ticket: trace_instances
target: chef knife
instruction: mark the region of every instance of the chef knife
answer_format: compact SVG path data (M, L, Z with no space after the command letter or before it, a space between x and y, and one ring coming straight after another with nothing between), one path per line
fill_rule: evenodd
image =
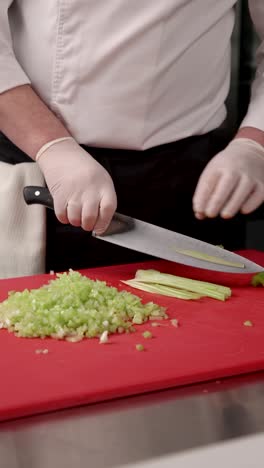
M93 231L92 235L99 239L162 259L195 267L211 270L234 273L256 273L264 270L261 266L239 255L217 246L212 245L194 238L156 226L122 214L115 213L107 230L103 235L96 235ZM47 208L54 209L52 196L47 188L32 186L26 186L23 191L24 199L28 205L39 204L46 206Z

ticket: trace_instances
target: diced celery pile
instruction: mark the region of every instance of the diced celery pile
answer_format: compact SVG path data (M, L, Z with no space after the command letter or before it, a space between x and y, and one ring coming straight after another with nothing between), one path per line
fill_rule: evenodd
M110 334L122 330L127 333L132 325L145 323L151 316L165 316L165 309L151 302L144 305L139 297L126 291L119 291L115 288L107 286L105 282L92 280L70 269L69 273L58 274L56 279L51 281L46 285L34 290L25 290L21 292L10 292L8 298L0 304L0 328L6 328L20 337L52 337L58 339L67 339L71 341L78 341L84 338L100 337L105 330Z

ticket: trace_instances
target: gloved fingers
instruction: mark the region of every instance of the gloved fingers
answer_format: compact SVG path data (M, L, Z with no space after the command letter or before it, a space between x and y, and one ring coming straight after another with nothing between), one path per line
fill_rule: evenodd
M82 219L82 210L81 201L75 201L71 200L68 202L67 209L67 216L70 224L74 226L78 227L81 225Z
M195 216L198 220L202 220L206 218L206 217L203 213L197 212L195 212Z
M264 182L264 148L256 142L242 138L235 140L228 145L226 149L214 157L205 169L200 178L193 199L193 207L195 214L198 219L203 219L205 216L210 217L214 217L220 214L224 218L229 218L235 215L239 210L245 214L255 210L264 200L263 190ZM259 187L256 190L254 184Z
M212 190L207 190L207 199L204 203L203 207L203 211L199 210L199 214L207 216L209 218L213 218L218 216L223 206L228 199L238 183L239 179L238 175L232 174L223 174L219 177L214 185L209 180L214 177L214 173L207 175L206 179L204 180L204 184ZM197 219L203 219L201 216Z
M225 173L218 179L218 182L214 190L210 195L205 210L205 215L210 218L213 218L219 215L222 209L226 202L229 198L234 190L235 190L239 181L239 176L235 174Z
M249 196L245 202L243 204L241 208L241 213L246 214L248 214L252 212L260 206L264 201L264 186L259 184L258 184L253 191Z
M243 204L247 199L254 188L254 182L250 178L246 176L242 176L239 181L239 182L234 191L223 207L221 211L221 217L227 219L232 217L236 215L240 210Z
M89 231L93 231L99 214L99 201L96 199L90 198L92 199L87 200L83 203L81 219L81 225L84 230Z
M200 177L193 197L193 209L198 219L203 219L208 200L215 189L219 179L220 175L220 171L212 171L206 168Z
M97 219L96 223L94 227L94 230L97 235L100 235L104 233L108 227L116 210L117 206L117 202L116 195L114 191L110 191L107 193L105 193L100 203L99 215Z
M54 196L54 209L57 219L63 224L69 224L69 221L67 213L67 204L66 200L62 197L58 196Z

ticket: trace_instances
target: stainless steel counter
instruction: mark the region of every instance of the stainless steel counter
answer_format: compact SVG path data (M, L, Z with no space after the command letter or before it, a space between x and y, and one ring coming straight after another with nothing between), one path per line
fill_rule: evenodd
M90 468L106 468L130 466L148 466L149 460L159 461L159 457L169 457L167 462L158 466L181 466L185 468L185 464L175 464L177 459L194 449L206 450L213 444L244 436L260 433L264 430L264 373L244 377L225 380L217 382L167 391L45 415L0 424L0 468L80 468L86 466ZM229 464L228 468L235 466L250 466ZM261 458L260 464L255 466L264 466ZM186 466L201 466L187 464L187 459Z

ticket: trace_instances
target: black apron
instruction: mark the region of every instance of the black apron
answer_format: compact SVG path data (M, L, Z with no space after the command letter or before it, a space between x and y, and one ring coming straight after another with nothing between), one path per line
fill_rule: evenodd
M143 151L120 150L88 147L83 146L110 174L113 180L117 194L119 212L214 244L222 244L226 248L232 250L243 248L245 244L245 217L237 216L231 220L225 221L219 218L212 220L199 221L195 219L192 209L192 198L199 176L211 158L226 146L228 142L222 130L218 129L205 135L187 138L183 140L162 145ZM140 261L151 257L94 238L88 233L79 228L60 224L52 211L47 210L47 242L46 269L58 271L66 270L70 268L77 269L104 265L119 264ZM9 141L4 135L0 135L0 161L16 164L23 162L33 163L31 159Z

